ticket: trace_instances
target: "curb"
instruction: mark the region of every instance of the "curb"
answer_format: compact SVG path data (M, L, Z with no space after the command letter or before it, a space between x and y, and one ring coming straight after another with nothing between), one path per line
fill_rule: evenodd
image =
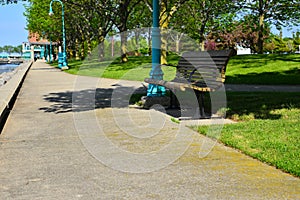
M9 81L5 84L0 87L0 135L9 114L14 104L21 87L28 72L33 63L33 61L29 61L29 62L24 63L19 66L17 71Z

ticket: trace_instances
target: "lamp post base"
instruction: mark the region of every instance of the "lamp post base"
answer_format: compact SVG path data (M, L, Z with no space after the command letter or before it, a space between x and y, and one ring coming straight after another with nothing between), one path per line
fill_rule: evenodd
M61 70L68 70L70 68L67 66L63 66L62 65Z
M147 96L158 97L165 96L166 92L166 91L165 87L152 84L149 84L147 92Z

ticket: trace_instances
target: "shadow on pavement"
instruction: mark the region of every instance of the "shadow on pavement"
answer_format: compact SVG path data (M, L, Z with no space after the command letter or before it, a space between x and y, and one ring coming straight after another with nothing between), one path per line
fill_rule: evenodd
M127 92L134 90L132 87L118 87L118 90L111 88L98 88L95 90L90 89L78 91L68 91L64 92L50 93L44 96L44 100L45 100L53 104L48 107L43 107L39 109L45 112L52 112L57 114L61 113L86 111L90 110L106 108L112 107L112 96L114 92L113 107L117 107L121 108L124 107L128 107L129 103L130 96L132 96ZM119 95L115 93L121 93Z
M80 112L98 109L109 108L127 108L135 103L146 93L145 89L121 86L116 85L115 88L98 88L95 90L90 89L77 91L71 91L52 93L44 96L44 100L51 103L49 106L40 108L39 110L50 113L50 112L58 114L72 112ZM227 118L234 119L235 115L240 116L246 116L251 115L256 119L270 119L274 120L282 118L282 114L272 112L277 109L287 108L287 109L300 107L299 101L300 97L300 93L254 92L227 92L227 113L226 111ZM179 107L160 110L168 115L177 118L182 116L183 114ZM212 114L207 112L211 110L210 106L209 95L205 94L205 108L206 114L210 115Z
M136 89L132 87L128 87L113 85L117 88L98 88L95 90L90 89L77 91L70 91L62 92L50 93L44 96L44 100L51 103L51 105L47 107L42 107L38 109L45 112L58 114L72 112L79 112L93 110L97 109L112 108L127 108L132 105L139 100L142 96L146 95L146 91L144 88L140 88ZM176 118L181 116L181 112L179 107L177 108L167 109L162 111L171 116Z

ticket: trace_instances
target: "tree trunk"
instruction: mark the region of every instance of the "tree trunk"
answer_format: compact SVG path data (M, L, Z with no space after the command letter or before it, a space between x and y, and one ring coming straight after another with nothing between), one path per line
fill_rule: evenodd
M135 31L135 56L139 56L140 48L140 42L139 44L140 38L140 30L138 29L136 30Z
M101 42L98 46L98 61L100 62L104 60L105 53L104 48L104 42Z
M160 23L161 31L161 35L167 35L164 33L166 33L171 16L176 12L177 9L174 5L172 8L170 12L168 14L166 10L167 8L164 2L162 2L161 11ZM162 65L166 65L167 63L167 46L168 46L166 38L162 37L161 38L161 63Z
M264 27L264 15L262 15L260 16L259 25L259 30L258 45L258 52L259 54L263 54L263 47L264 41L263 37Z
M92 53L92 48L91 41L92 40L88 39L87 44L87 56L90 57Z
M258 45L258 52L259 54L263 54L263 45L264 41L263 40L264 24L264 19L265 15L264 17L263 6L263 0L260 0L259 3L259 28Z
M167 46L168 46L166 38L164 37L161 37L161 56L160 61L161 59L161 65L165 65L169 64L167 62ZM164 29L163 30L162 28L161 33L162 36L166 34L163 33L167 31Z
M80 60L79 53L79 43L77 38L76 37L75 44L75 60Z
M175 48L176 53L179 53L180 49L179 46L180 48L180 40L176 40L176 50Z
M114 36L111 36L111 57L114 57Z
M84 60L85 56L85 42L82 42L81 45L81 53L80 51L81 60ZM84 40L83 39L83 41L84 41Z
M105 54L104 47L105 49L104 42L104 38L102 35L99 40L98 51L98 59L99 61L103 61L105 56Z
M206 18L201 24L200 30L199 31L200 41L200 45L201 51L205 51L205 41L206 39L204 35L205 31L206 24L208 20L208 18Z
M67 47L67 51L68 53L67 54L69 58L74 58L74 51L72 49L68 49Z
M126 32L122 32L121 35L121 62L124 63L128 61L127 54L127 46L126 48L127 44L127 36Z
M151 55L152 53L151 46L152 48L152 41L151 32L151 28L148 28L147 41L148 39L148 48L149 46L148 50L148 54Z

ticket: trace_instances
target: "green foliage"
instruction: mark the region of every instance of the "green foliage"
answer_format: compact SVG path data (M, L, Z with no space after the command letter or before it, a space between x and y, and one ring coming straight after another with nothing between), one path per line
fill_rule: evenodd
M300 2L288 0L256 0L250 1L246 0L238 1L238 4L256 18L257 24L259 25L258 30L259 33L258 38L258 53L263 53L263 49L265 25L267 23L271 23L275 25L279 30L281 26L286 26L299 25L300 22L299 3Z
M250 48L253 53L257 53L259 50L258 42L259 40L259 25L255 16L251 15L246 15L238 21L234 20L227 23L227 26L223 27L219 30L211 32L208 36L208 39L216 43L216 49L235 48L237 44L242 47L246 48ZM264 41L269 36L271 28L269 24L265 24L263 35Z
M24 6L26 10L24 14L27 19L27 28L30 32L34 33L38 33L41 36L48 39L51 33L52 40L59 40L57 39L61 37L61 26L62 28L61 14L56 14L50 17L49 14L49 4L39 0L30 0L30 4ZM61 7L58 7L58 4L53 3L53 9L54 13L58 13L57 12L61 13Z
M218 48L226 48L235 46L236 43L249 47L255 52L261 52L260 49L261 40L268 40L269 24L282 25L298 24L299 20L299 14L295 1L281 0L275 0L267 1L263 0L247 1L239 1L223 0L219 1L207 0L163 0L164 6L166 12L160 15L167 14L169 22L169 27L182 33L183 32L200 43L206 40L213 40L218 43ZM121 1L117 0L99 1L79 0L69 1L63 0L65 11L65 22L68 54L74 57L79 55L82 59L91 54L93 48L97 47L108 35L111 32L117 33L135 29L139 27L147 27L152 25L152 8L151 2L139 0L129 0ZM42 0L30 0L25 13L28 23L27 27L30 31L39 33L41 37L48 38L51 36L52 41L61 41L62 37L61 32L61 5L57 2L53 2L53 10L55 14L51 17L48 16L50 2L46 3ZM293 39L281 48L286 48L285 52L293 46L293 51L300 40ZM268 51L281 52L276 50L276 43L273 41L266 44L264 48ZM103 59L108 52L99 46L99 59ZM143 48L149 48L151 39L148 35L147 42L147 46L136 43L130 43ZM238 11L247 17L240 20L236 18ZM126 38L122 36L123 40L123 53L125 52ZM260 15L264 17L263 26L259 23ZM115 51L121 51L121 45L117 45ZM135 33L137 37L147 34L142 33Z
M182 5L172 18L171 25L175 27L175 29L181 32L187 33L190 37L196 40L200 43L205 40L205 35L209 33L214 28L218 26L220 30L222 26L227 26L223 23L231 20L234 15L236 11L236 7L234 7L234 2L230 0L215 1L213 0L205 1L207 0L198 0L196 1L192 0L188 0Z
M16 46L6 45L2 47L0 45L0 52L4 51L2 52L13 53L22 53L22 45Z

